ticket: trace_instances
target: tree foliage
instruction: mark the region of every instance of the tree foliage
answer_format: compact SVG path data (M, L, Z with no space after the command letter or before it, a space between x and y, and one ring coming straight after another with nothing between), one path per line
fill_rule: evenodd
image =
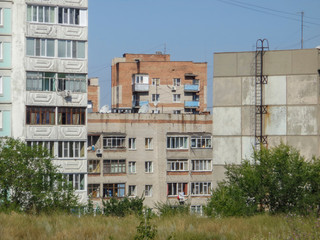
M20 140L9 138L4 138L0 144L0 211L11 210L31 212L49 212L57 210L68 210L77 204L77 199L71 186L67 184L62 174L58 172L58 168L52 164L52 159L47 150L39 146L30 147Z
M126 197L120 199L113 197L102 202L103 206L103 211L106 216L114 216L123 217L127 215L134 214L136 214L141 215L143 210L143 205L144 197L136 197L132 198Z
M271 213L286 213L293 212L301 214L307 214L318 209L320 202L320 160L314 157L311 161L306 161L296 149L281 143L279 146L269 149L262 147L260 151L254 151L253 157L253 161L244 160L241 165L227 165L226 180L219 183L217 188L212 192L212 196L205 208L205 212L209 215L236 216L246 216L268 211Z

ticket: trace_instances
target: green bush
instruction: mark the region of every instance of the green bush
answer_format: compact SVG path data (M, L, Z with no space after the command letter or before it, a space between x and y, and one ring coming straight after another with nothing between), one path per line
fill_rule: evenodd
M189 214L190 212L190 205L188 204L182 204L184 205L176 204L172 204L168 202L164 203L160 202L155 203L155 207L161 216L173 216L179 214Z
M112 198L102 201L103 207L103 211L106 216L114 216L123 217L127 215L134 214L142 215L140 214L142 214L144 197L137 197L133 198L125 197L120 199L112 197Z

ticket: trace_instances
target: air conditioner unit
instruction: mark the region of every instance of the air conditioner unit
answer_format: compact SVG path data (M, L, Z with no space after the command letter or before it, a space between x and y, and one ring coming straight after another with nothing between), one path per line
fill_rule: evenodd
M65 90L64 93L65 98L66 97L70 97L72 93L72 91L70 90Z
M176 86L172 86L171 90L174 91L176 91Z
M96 154L102 154L102 149L97 149Z

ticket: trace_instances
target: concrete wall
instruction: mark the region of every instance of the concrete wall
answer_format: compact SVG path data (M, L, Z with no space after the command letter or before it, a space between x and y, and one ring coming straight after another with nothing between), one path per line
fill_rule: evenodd
M265 52L264 57L263 73L268 76L268 83L263 85L263 104L267 106L268 111L263 116L263 134L268 136L268 146L273 146L283 142L298 148L305 157L310 158L314 155L319 156L319 96L319 75L318 70L320 69L319 50L315 49L271 51ZM213 142L218 144L214 150L214 162L225 163L240 163L243 158L250 158L254 144L255 120L255 52L240 52L238 53L218 53L214 54L213 111Z

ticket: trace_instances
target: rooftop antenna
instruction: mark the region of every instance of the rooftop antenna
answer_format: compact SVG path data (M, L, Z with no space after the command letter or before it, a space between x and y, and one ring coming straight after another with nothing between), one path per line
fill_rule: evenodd
M303 21L304 13L305 12L301 11L301 49L303 49L303 26L304 28Z
M166 54L166 43L164 43L164 54Z

